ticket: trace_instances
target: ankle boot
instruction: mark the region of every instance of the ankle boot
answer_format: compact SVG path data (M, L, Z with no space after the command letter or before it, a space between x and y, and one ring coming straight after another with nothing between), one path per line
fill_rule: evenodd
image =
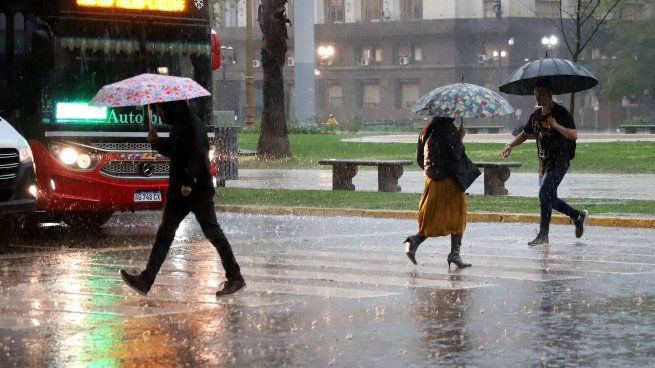
M462 268L471 267L473 264L463 262L460 255L460 249L461 245L462 235L451 234L451 251L447 258L448 266L450 270L450 263L456 263L457 267Z
M419 233L415 234L417 235L407 237L404 243L405 247L405 252L407 256L413 264L417 265L416 261L415 256L416 251L419 246L426 238L426 237Z

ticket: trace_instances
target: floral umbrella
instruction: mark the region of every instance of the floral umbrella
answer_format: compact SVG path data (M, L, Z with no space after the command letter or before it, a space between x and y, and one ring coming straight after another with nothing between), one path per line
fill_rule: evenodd
M465 83L457 83L436 88L419 99L411 109L412 112L421 115L435 116L455 118L475 118L490 117L513 114L514 109L505 98L494 92L486 88L476 85Z
M143 106L155 103L183 100L212 95L208 91L196 82L188 78L154 74L142 74L102 87L92 100L90 105L114 107L137 106Z

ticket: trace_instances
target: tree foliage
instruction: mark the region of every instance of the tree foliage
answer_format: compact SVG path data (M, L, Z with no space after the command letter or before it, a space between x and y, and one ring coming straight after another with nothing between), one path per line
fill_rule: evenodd
M655 46L655 24L651 21L634 21L616 20L608 24L608 32L611 41L603 51L603 57L595 63L595 67L599 70L603 80L602 87L602 94L604 98L619 99L625 96L641 95L645 90L654 91L655 87Z

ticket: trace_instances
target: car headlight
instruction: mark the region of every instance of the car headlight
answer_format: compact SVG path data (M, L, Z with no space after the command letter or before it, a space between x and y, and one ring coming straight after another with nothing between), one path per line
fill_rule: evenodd
M21 163L28 162L33 162L33 155L31 150L29 146L24 146L19 149L19 158Z
M215 148L211 148L209 151L208 156L210 161L214 161L216 158L216 153L217 153Z
M71 169L76 169L87 170L93 168L98 160L98 155L88 152L86 152L82 149L56 143L52 143L50 146L50 153L59 161Z

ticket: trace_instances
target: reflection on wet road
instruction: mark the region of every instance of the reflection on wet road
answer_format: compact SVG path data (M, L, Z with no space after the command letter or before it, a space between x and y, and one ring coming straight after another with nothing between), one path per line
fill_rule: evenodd
M214 248L205 240L193 218L183 221L170 253L148 298L141 297L123 285L117 272L120 267L143 268L159 221L159 213L117 215L97 233L80 234L61 224L10 233L0 239L0 366L4 367L253 366L458 366L647 366L655 353L655 253L652 249L653 230L590 228L582 240L575 240L571 226L554 226L550 246L531 248L525 244L533 235L533 225L470 223L464 238L463 257L475 267L448 272L446 261L448 239L430 239L418 250L419 267L409 264L401 245L403 238L416 230L414 221L381 219L266 216L219 214L219 219L232 243L249 287L232 298L217 301L213 295L224 275Z

